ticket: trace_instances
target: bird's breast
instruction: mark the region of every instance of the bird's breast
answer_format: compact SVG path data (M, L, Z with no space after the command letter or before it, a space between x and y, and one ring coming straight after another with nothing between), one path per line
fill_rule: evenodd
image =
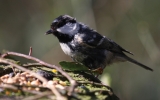
M64 43L60 43L60 45L64 53L72 58L74 58L72 59L77 62L81 62L88 56L84 54L77 49L76 50L76 46L71 43L69 47L69 45ZM73 50L73 48L74 48L74 49Z

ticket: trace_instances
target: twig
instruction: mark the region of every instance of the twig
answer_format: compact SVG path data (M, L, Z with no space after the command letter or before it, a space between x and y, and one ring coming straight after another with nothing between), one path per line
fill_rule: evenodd
M23 57L28 59L33 60L40 63L41 64L48 67L53 68L57 70L64 76L68 79L71 85L69 89L68 94L69 96L72 95L73 92L75 87L77 86L75 85L77 85L75 80L74 80L65 72L59 67L58 67L54 65L52 65L42 61L41 60L31 56L19 53L13 52L7 52L7 53L2 55L2 57L4 57L8 55L13 55Z
M48 84L47 87L51 89L54 94L55 92L56 98L58 100L67 100L67 98L63 96L61 96L61 95L57 90L55 86L53 85Z
M8 55L9 54L4 53L6 54L1 54L0 57L4 58L4 57Z
M29 73L33 75L44 83L47 83L47 80L38 74L35 73L29 70L18 65L13 63L12 62L2 58L0 58L0 62L7 64L9 64L21 70Z
M32 47L30 47L29 54L30 57L32 54Z
M4 85L0 85L0 88L5 88L15 90L19 89L15 86L10 84L2 84Z
M3 85L0 85L0 88L4 88L13 90L17 90L20 89L24 92L29 92L27 93L37 94L37 95L42 93L39 91L28 90L21 88L24 87L23 85L19 85L15 84L17 85L13 84L5 83L3 81ZM25 85L26 88L27 87L35 87L37 86L31 86ZM42 87L38 87L37 85L38 88L42 88ZM47 87L46 89L48 89ZM43 88L44 88L45 87L43 87Z
M36 100L45 96L51 95L53 93L51 92L47 92L49 91L45 92L44 92L37 95L27 97L21 100Z
M2 63L9 64L21 70L29 73L30 74L31 74L37 78L41 81L43 82L43 85L44 83L47 87L48 88L51 90L52 90L52 92L57 96L55 97L59 100L59 98L65 98L62 96L61 95L57 90L54 85L52 85L48 84L47 80L43 77L36 73L31 71L16 64L15 64L12 62L3 58L0 58L0 62Z
M29 63L27 64L23 64L22 66L27 67L38 66L36 67L41 66L42 66L42 64L38 63ZM45 65L43 65L43 66L44 66Z

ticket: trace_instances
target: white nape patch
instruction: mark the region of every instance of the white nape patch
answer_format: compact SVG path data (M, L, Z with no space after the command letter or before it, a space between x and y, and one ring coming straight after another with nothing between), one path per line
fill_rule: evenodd
M72 51L68 45L64 43L60 43L60 45L63 51L66 55L72 56L72 54L73 56Z
M77 24L76 24L73 26L73 30L75 30L77 28Z
M73 24L69 22L67 23L65 24L70 27L70 26Z
M77 23L73 24L74 23L67 23L66 26L67 24L68 28L72 29L69 31L73 31L76 30L77 26Z
M59 28L57 28L57 31L61 33L67 33L65 34L76 33L77 32L79 28L77 23L67 23L67 24Z

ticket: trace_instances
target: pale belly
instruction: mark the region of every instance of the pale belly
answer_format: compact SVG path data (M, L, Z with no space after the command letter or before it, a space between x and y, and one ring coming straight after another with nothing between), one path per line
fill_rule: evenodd
M64 53L69 56L75 61L78 62L82 62L86 57L87 59L87 55L85 55L77 51L75 51L71 50L69 46L67 44L61 43L60 44L60 45Z

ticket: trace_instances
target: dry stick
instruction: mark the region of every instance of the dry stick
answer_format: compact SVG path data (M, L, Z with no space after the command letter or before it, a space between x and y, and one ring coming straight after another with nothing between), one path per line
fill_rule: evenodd
M38 63L27 63L29 64L24 64L21 66L25 67L29 67L36 66L34 67L38 66L42 66L42 64ZM44 66L44 65L43 64L43 66Z
M30 57L32 54L32 47L30 47L29 54Z
M41 80L42 82L47 83L47 80L38 74L35 73L27 69L16 64L14 64L14 63L2 58L0 58L0 62L11 65L21 70L29 73L33 75L37 78Z
M39 91L27 90L22 88L22 85L16 85L8 83L4 83L3 81L3 85L0 85L0 88L4 88L7 89L5 88L9 89L16 90L20 89L20 86L23 92L28 92L29 93L38 95L42 93ZM26 86L29 87L33 87L31 86ZM53 93L53 92L52 91L52 93Z
M44 83L42 84L46 84L47 87L51 90L52 90L52 91L56 96L58 98L65 98L61 96L61 95L53 85L49 85L46 79L38 74L31 71L25 68L11 62L3 58L0 58L0 62L11 65L23 71L28 72L28 73L33 75Z
M48 96L52 94L52 92L47 92L49 91L45 92L44 92L40 94L32 96L27 97L21 100L36 100L45 96Z
M74 80L65 72L59 67L58 67L54 65L49 64L40 60L40 59L27 55L19 53L13 52L7 52L6 54L9 55L13 55L23 57L28 59L33 60L40 63L41 64L47 66L51 68L53 68L57 70L70 81L71 85L69 89L68 95L71 95L74 90L74 89L76 86L77 85L75 80ZM5 54L1 56L4 57L6 56L4 56Z
M4 85L0 85L0 88L5 88L15 90L19 89L15 86L10 84L2 84Z

